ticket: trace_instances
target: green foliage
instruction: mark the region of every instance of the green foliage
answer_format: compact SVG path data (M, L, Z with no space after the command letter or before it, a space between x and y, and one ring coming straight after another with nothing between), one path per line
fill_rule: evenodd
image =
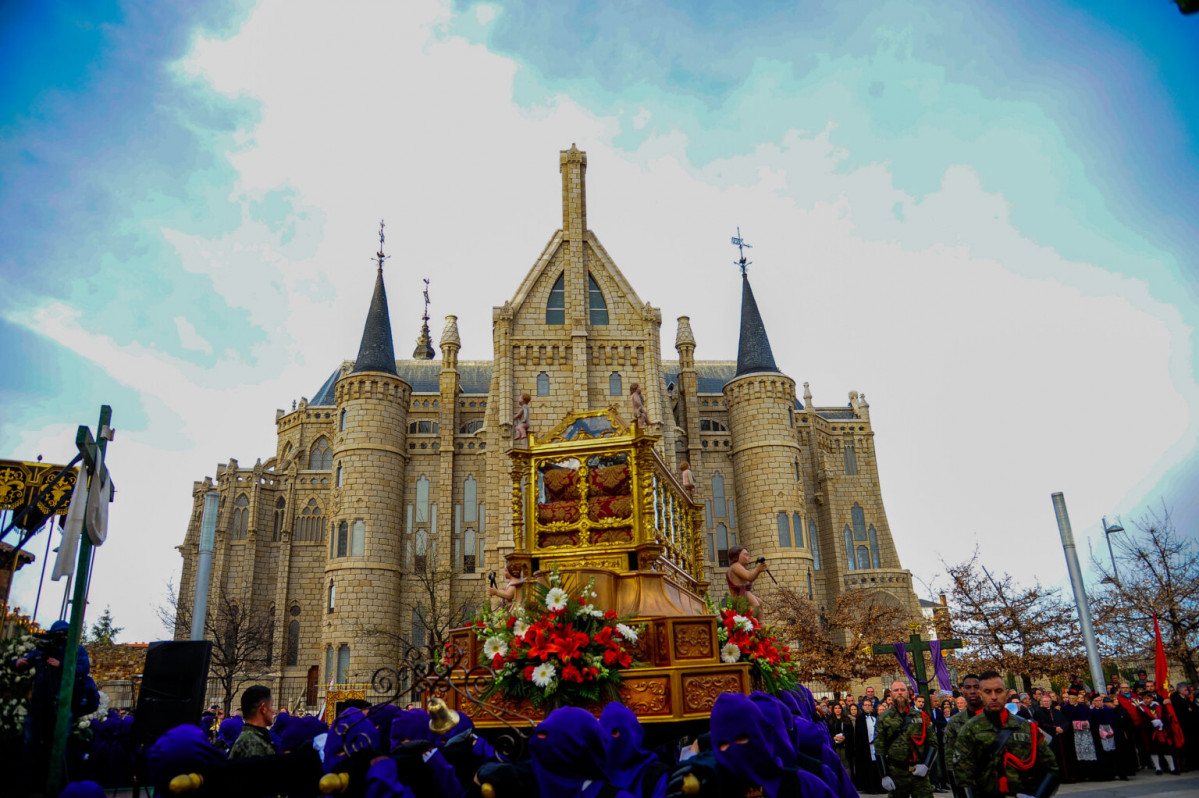
M87 635L87 642L94 645L109 646L116 644L116 637L123 631L123 627L116 627L111 614L110 608L106 606L105 610L99 619L91 628L90 634Z

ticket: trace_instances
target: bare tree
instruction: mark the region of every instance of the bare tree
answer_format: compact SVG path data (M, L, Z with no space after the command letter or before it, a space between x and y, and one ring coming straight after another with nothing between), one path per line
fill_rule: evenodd
M1150 511L1131 523L1132 529L1112 536L1115 570L1109 562L1093 557L1093 565L1102 577L1099 589L1094 593L1093 602L1100 641L1110 653L1151 652L1153 644L1153 614L1157 614L1167 656L1181 665L1189 682L1199 682L1199 555L1193 542L1180 536L1174 526L1169 509L1164 504L1159 511Z
M893 599L877 591L853 590L842 593L836 598L830 612L790 589L785 587L773 594L771 613L778 623L776 630L786 640L797 644L795 654L801 681L818 681L831 690L847 690L851 682L872 678L895 670L894 656L873 654L872 646L904 640L909 636L908 625L917 620Z
M1065 676L1086 671L1084 651L1075 608L1063 598L1059 590L1047 588L1036 582L1029 586L1018 585L1008 573L992 571L980 563L977 549L970 559L957 564L945 566L952 583L951 605L953 632L968 644L960 655L966 664L987 665L1020 675L1025 691L1032 691L1032 678L1040 676Z
M268 674L271 670L274 620L271 615L246 600L245 607L223 592L211 596L204 623L204 637L213 644L208 678L216 681L222 692L222 702L227 715L231 710L233 699L243 686ZM172 584L168 584L167 602L158 607L158 615L165 628L176 638L181 637L190 629L192 616L190 603L179 598Z

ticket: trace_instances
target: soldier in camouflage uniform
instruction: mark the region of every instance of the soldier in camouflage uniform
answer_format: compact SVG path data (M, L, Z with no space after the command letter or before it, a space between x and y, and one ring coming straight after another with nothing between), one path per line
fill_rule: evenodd
M955 739L954 771L957 785L971 798L998 798L1002 796L1049 798L1057 788L1058 765L1048 742L1036 724L1010 714L1004 706L1008 694L1002 677L996 670L982 673L980 690L984 703L984 712L967 720Z
M882 786L894 798L932 798L933 789L928 777L932 757L936 750L929 717L911 705L907 685L897 680L891 687L893 706L881 715L878 721L874 745L884 772Z
M228 757L232 760L268 756L276 753L269 732L269 728L275 717L269 688L261 685L253 685L245 690L241 698L241 706L245 725L230 750Z
M955 744L957 736L966 722L983 711L984 705L979 688L980 684L978 675L968 674L963 679L960 685L961 692L966 702L966 709L955 714L949 719L944 730L944 759L947 772L953 777L956 762L955 749ZM964 794L956 785L954 780L954 795L958 798L963 798Z

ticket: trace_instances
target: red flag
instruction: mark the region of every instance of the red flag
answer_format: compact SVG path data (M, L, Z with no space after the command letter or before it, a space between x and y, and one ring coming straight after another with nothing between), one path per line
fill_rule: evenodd
M1157 692L1164 701L1169 699L1169 685L1168 666L1163 642L1156 614L1154 612L1155 650L1155 680Z

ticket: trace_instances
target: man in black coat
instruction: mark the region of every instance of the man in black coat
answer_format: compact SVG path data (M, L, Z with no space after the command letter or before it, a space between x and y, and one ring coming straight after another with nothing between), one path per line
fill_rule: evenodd
M1177 685L1175 690L1170 696L1170 700L1184 735L1184 744L1181 757L1183 770L1199 770L1199 721L1199 710L1196 706L1193 688L1189 683L1183 682Z

